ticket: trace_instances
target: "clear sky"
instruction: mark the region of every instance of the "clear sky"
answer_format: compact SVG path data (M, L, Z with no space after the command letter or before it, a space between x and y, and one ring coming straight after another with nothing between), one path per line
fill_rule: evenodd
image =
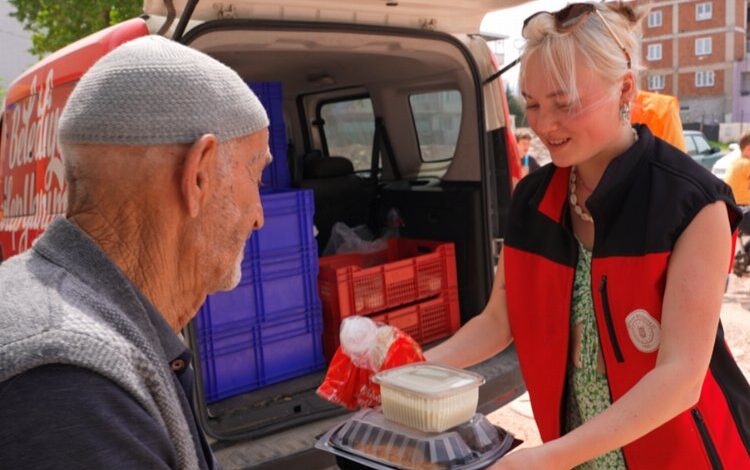
M25 70L36 62L36 58L28 53L28 49L32 46L29 33L23 30L19 22L14 18L8 15L16 9L5 0L0 0L0 83L7 89L12 81L20 75Z
M505 41L505 62L508 63L517 58L523 43L521 28L524 20L532 14L538 11L556 11L564 7L569 2L562 0L537 0L515 7L488 14L484 19L481 26L481 31L497 33L509 36L509 39ZM518 72L518 67L515 67L504 74L503 78L505 83L509 84L513 90L517 90Z

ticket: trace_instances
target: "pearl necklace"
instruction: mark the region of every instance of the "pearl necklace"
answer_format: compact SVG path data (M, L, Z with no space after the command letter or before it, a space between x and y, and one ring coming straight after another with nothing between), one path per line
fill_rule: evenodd
M576 167L572 165L571 169L569 187L570 185L570 192L569 201L574 211L584 222L593 223L593 218L587 213L584 210L578 203L578 199L576 193L577 186L576 183L577 178L576 171ZM639 137L636 129L631 127L634 138L634 142L638 141ZM581 181L584 186L587 185Z

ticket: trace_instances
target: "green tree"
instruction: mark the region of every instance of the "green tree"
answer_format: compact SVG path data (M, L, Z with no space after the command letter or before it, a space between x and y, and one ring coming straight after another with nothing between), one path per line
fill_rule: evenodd
M519 97L513 94L509 86L506 86L506 96L509 108L510 114L515 115L516 125L519 127L523 127L527 126L524 107Z
M10 14L20 21L26 31L32 32L32 46L30 52L40 58L46 54L54 51L92 33L122 21L136 16L142 13L142 0L8 0L18 10Z

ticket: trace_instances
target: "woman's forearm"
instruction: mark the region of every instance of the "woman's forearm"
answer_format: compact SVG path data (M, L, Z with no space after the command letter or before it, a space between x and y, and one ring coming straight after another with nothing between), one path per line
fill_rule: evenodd
M560 468L568 469L632 442L660 426L695 404L700 390L700 381L696 381L695 374L689 364L672 363L658 366L646 375L629 391L603 412L578 428L548 444L550 451L560 463Z
M425 354L428 361L441 363L461 368L465 368L486 360L504 349L511 343L512 339L508 318L506 297L503 253L501 252L490 298L482 313L478 315L465 324L459 331L448 340L429 350Z
M512 339L508 331L501 326L491 314L484 312L471 320L466 324L450 339L424 353L428 361L441 363L461 368L465 368L483 361L503 350L509 345Z

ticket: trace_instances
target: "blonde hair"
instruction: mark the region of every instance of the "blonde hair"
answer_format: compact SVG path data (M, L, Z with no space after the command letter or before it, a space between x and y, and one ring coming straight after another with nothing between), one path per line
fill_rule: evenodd
M537 54L541 55L541 62L546 69L544 75L553 82L557 89L563 91L574 101L578 101L575 70L576 66L576 51L584 59L586 67L594 71L608 82L613 84L629 70L625 55L610 31L596 12L591 13L569 31L561 33L557 31L553 16L548 14L539 14L530 20L523 31L526 43L521 55L519 81L522 89L525 82L529 59ZM629 54L636 84L641 65L638 24L647 11L619 2L606 4L594 4L599 14L603 16L612 30Z

